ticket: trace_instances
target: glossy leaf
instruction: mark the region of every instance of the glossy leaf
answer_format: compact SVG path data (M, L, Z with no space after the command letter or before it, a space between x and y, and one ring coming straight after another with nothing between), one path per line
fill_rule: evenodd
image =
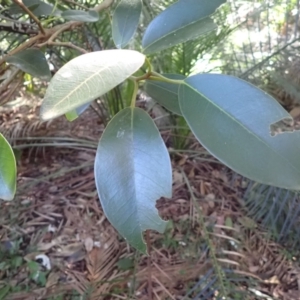
M145 54L153 53L176 45L183 42L194 39L215 29L217 27L209 16L222 4L226 2L226 0L179 0L179 1L170 6L155 18L149 25L143 37L142 44Z
M106 128L100 140L97 151L95 163L95 177L98 194L105 214L110 222L129 243L129 244L146 254L146 246L143 240L142 232L148 229L152 229L162 233L167 223L160 218L155 207L156 200L163 196L166 197L171 197L172 185L172 176L170 160L168 152L159 132L150 116L140 108L125 108L116 115L110 122Z
M44 53L37 49L31 48L17 53L6 58L6 62L12 64L23 71L35 77L38 77L44 80L50 80L51 76L51 74L49 66L45 57Z
M65 115L67 120L71 122L78 118L90 105L92 103L87 103L71 111L66 113Z
M159 81L150 80L146 80L144 87L145 90L148 95L170 111L176 114L181 115L180 107L179 105L178 96L179 84L176 84ZM178 74L161 74L164 76L171 79L184 80L185 76Z
M61 17L67 20L77 21L84 22L97 22L99 19L99 15L96 11L90 10L91 11L75 10L66 10L61 13Z
M32 11L34 15L38 17L43 16L51 16L49 15L59 16L61 12L61 11L57 9L52 5L48 3L46 3L40 0L23 0L23 3ZM14 3L10 6L9 12L12 14L20 14L24 13L24 12L21 7Z
M121 0L114 12L112 19L112 36L115 44L117 48L124 48L129 42L134 35L136 31L139 21L142 9L142 0Z
M0 132L0 199L5 200L12 200L14 197L16 189L16 163L13 151L11 147L7 141Z
M131 50L108 50L95 52L82 55L70 61L59 70L52 79L47 89L45 97L41 106L41 115L42 119L46 120L57 117L75 109L85 104L90 102L109 91L129 77L143 65L145 58L144 54Z
M181 111L194 134L203 146L222 162L237 172L249 178L262 183L290 189L300 190L300 131L282 133L276 136L271 136L270 125L284 119L291 119L290 115L281 107L277 101L263 91L240 79L230 76L214 74L200 74L185 79L185 83L179 87L179 100Z

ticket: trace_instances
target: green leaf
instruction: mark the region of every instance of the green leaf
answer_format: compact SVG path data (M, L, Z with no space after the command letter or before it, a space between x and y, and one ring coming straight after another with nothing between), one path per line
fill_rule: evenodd
M99 15L96 11L92 10L88 11L78 10L66 10L61 13L61 17L68 20L84 22L97 22L99 19Z
M18 68L27 73L35 77L38 77L44 80L50 80L51 76L51 73L46 59L44 53L37 49L31 48L17 53L6 58L6 62L7 62L14 65Z
M10 286L8 285L3 286L0 290L0 300L2 300L6 299L6 297L8 294L10 290Z
M147 113L139 108L126 108L121 111L110 121L101 138L98 146L95 163L95 175L96 185L100 200L105 214L110 222L127 241L134 247L144 253L146 253L146 247L142 236L142 232L148 229L152 229L162 233L167 223L160 218L155 207L156 200L163 196L166 197L171 197L172 187L172 175L169 155L164 143L153 121Z
M126 258L121 258L117 263L117 267L122 271L127 271L134 268L134 260L132 258L124 257Z
M0 132L0 199L7 200L11 200L14 198L16 187L16 163L12 148L2 134Z
M115 44L117 48L124 48L129 42L134 35L136 31L139 21L142 9L142 0L121 0L114 12L112 19L112 36Z
M57 117L66 113L94 100L112 89L116 86L121 83L139 69L143 65L145 58L144 54L131 50L104 50L85 54L75 58L63 66L55 75L52 79L49 85L44 99L40 111L42 119L46 120Z
M185 83L179 87L179 101L182 114L196 137L205 148L226 165L244 176L259 182L284 188L300 190L300 131L287 132L271 137L271 124L276 123L280 120L287 119L291 120L291 116L284 110L276 100L251 84L235 77L216 74L200 74L185 79Z
M58 16L60 15L61 11L57 9L52 5L39 0L23 0L23 3L32 11L34 15L38 17L43 16L47 16L51 15ZM10 6L9 10L10 14L20 14L24 13L24 12L20 6L14 3Z
M158 81L150 80L146 80L144 87L145 90L148 95L155 100L160 104L172 112L176 114L181 115L180 107L178 100L178 94L179 84L176 84ZM164 76L171 79L184 80L185 76L178 74L161 74Z
M226 2L226 0L181 0L170 6L155 18L149 25L143 37L142 44L145 54L153 53L176 45L183 42L194 39L215 29L216 27L213 20L209 16L222 4Z
M71 111L66 113L65 116L68 121L71 122L78 118L90 105L92 103L87 103Z

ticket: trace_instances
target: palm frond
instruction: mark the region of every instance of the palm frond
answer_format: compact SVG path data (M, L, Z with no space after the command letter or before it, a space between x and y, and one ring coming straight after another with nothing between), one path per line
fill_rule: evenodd
M299 192L274 187L261 184L247 180L247 188L242 201L247 214L247 215L267 229L271 236L274 240L283 244L294 250L298 248L300 243L300 196Z

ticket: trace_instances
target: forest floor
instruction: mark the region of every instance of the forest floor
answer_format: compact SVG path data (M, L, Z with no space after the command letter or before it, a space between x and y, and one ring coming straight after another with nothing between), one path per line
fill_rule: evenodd
M18 108L8 109L0 113L1 129L14 143L19 156L17 196L10 202L1 202L0 217L0 299L174 299L217 299L218 292L225 288L241 296L233 299L300 299L300 265L294 255L271 240L265 231L245 214L242 201L245 185L242 179L209 155L192 137L188 137L188 150L174 150L172 132L166 129L161 132L171 153L173 172L173 199L160 199L157 203L159 214L170 223L164 234L150 233L151 248L149 257L142 255L129 247L109 223L103 213L95 188L93 166L97 144L104 127L94 111L89 110L71 124L62 117L51 122L41 123L38 119L38 108L24 105Z

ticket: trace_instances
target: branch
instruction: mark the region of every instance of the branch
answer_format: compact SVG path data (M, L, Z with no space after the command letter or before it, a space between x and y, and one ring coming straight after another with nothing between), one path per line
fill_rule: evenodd
M0 66L5 62L8 57L33 46L38 44L38 48L39 47L53 43L57 36L63 32L72 29L72 28L83 24L85 22L71 21L64 24L57 25L52 28L44 30L44 33L40 33L37 35L31 38L25 43L20 45L16 48L0 59ZM98 12L98 13L108 8L113 4L114 0L105 0L93 9ZM19 5L21 0L12 0ZM30 17L32 14L30 11ZM25 5L21 2L23 6ZM25 6L27 10L29 9ZM34 17L36 20L35 16Z
M18 68L12 67L11 72L10 70L6 70L5 72L9 72L10 73L7 77L0 85L0 95L2 95L2 94L8 87L12 82L17 75L20 71ZM2 100L1 101L2 103Z
M72 48L84 54L88 53L88 51L87 51L82 48L77 46L70 42L53 42L51 41L46 43L48 44L46 45L51 46L56 46L67 47ZM39 44L38 46L40 46Z
M95 7L94 10L99 13L101 11L108 8L109 7L113 4L114 0L104 0L104 1Z
M14 2L15 3L23 9L35 22L38 26L42 34L45 34L45 31L37 17L28 9L26 5L23 4L22 0L13 0Z

